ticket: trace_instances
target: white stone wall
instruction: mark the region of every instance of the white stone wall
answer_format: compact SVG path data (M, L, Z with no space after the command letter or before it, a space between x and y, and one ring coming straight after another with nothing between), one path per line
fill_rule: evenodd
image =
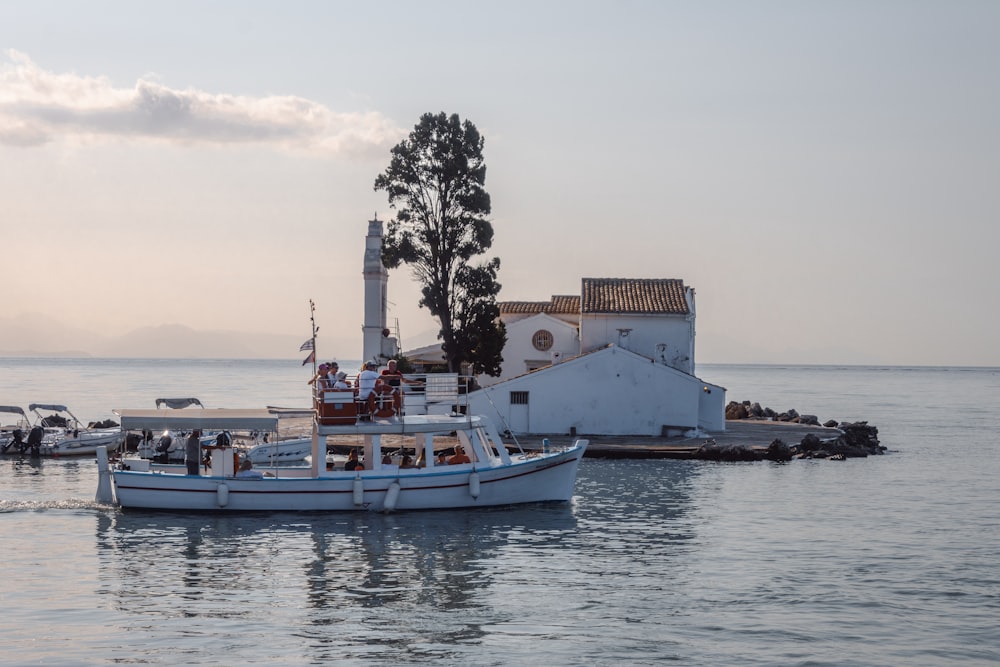
M503 352L504 361L501 367L501 375L496 378L485 376L478 379L483 387L523 374L528 371L527 363L540 361L551 362L553 352L559 352L564 359L579 354L580 348L576 327L546 314L537 314L507 324L507 340ZM553 345L549 351L538 351L533 345L532 340L535 332L543 329L553 334Z
M706 384L696 378L617 347L610 347L475 392L469 396L471 413L487 415L500 429L525 434L569 433L573 427L580 434L631 435L660 436L664 426L696 428L705 424L716 424L718 415L723 415L725 390L714 386L711 394L704 391ZM511 392L529 392L527 405L511 404ZM702 404L718 413L701 417Z
M705 382L699 400L699 429L710 432L725 432L725 425L726 390L722 387Z
M682 315L637 315L625 316L591 315L583 315L581 323L581 351L588 352L609 344L613 344L687 373L693 373L694 368L693 319Z

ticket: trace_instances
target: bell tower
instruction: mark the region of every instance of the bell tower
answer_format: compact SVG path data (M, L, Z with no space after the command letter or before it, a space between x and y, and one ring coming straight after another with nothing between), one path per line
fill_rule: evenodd
M396 341L387 337L387 290L388 272L381 259L383 232L383 221L378 220L377 215L368 222L368 232L366 237L363 268L364 286L363 361L375 359L381 364L387 358L395 355Z

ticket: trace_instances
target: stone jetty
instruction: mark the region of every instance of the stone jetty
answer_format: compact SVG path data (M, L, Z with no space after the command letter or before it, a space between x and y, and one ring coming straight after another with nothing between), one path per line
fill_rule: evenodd
M821 423L815 415L801 415L795 410L777 411L746 401L742 403L731 402L727 407L726 431L695 437L667 437L578 435L591 441L585 456L594 458L695 459L717 461L787 461L804 458L837 460L883 454L887 449L878 442L878 428L865 421L839 423L831 420ZM543 439L548 438L553 446L569 442L571 438L563 434L554 434L546 436L535 435L505 440L506 444L532 450L541 449Z

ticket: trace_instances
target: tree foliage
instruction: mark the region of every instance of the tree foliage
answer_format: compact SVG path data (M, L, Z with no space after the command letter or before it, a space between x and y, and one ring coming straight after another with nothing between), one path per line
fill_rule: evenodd
M472 364L474 373L499 374L502 350L506 337L495 300L501 285L496 280L501 261L495 257L476 265L469 263L491 247L494 230L487 217L491 210L490 196L484 188L486 171L483 153L484 140L472 122L442 113L424 113L409 135L392 149L390 164L375 180L375 191L384 190L396 215L388 223L382 254L383 263L391 269L407 263L422 286L421 306L427 308L440 322L439 336L450 371L457 372L464 361Z

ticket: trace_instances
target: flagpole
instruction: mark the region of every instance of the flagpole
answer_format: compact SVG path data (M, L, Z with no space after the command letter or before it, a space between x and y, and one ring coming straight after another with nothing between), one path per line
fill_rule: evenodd
M313 372L315 377L317 371L316 346L316 339L318 331L315 321L315 305L312 299L309 300L310 310L310 316L312 336L311 341L312 339Z

